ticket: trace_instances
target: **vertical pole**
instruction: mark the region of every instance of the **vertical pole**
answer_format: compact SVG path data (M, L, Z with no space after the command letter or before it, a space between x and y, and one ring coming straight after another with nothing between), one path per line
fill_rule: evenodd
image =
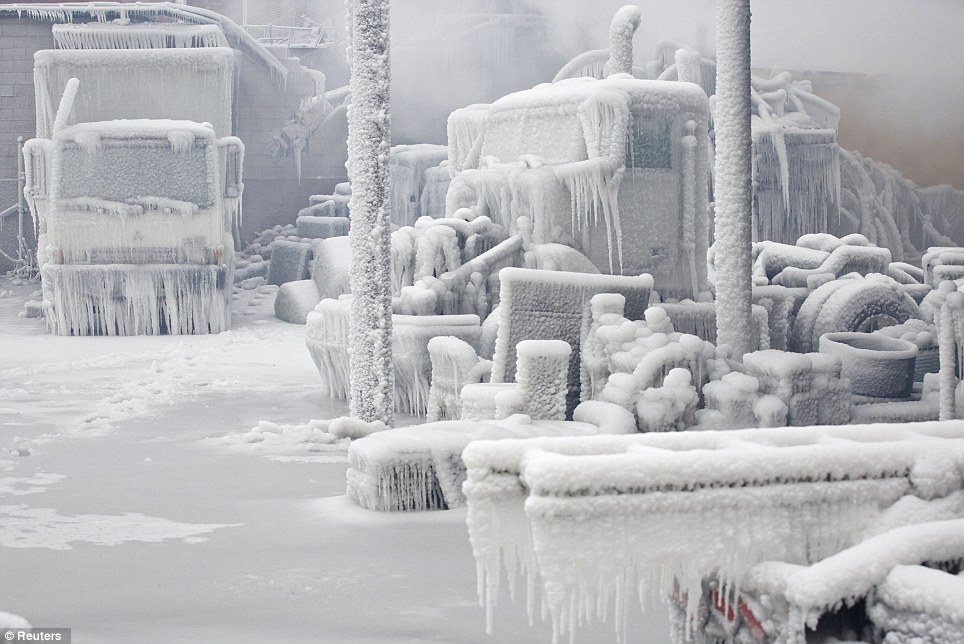
M390 193L388 164L390 149L390 117L389 0L347 0L348 18L351 104L348 113L348 173L352 189L350 204L351 289L352 293L351 323L349 341L350 367L350 410L352 416L368 422L379 420L391 426L394 420L394 376L392 356L392 300L390 252Z
M17 142L17 166L18 188L17 193L18 201L17 206L18 228L17 239L18 243L17 258L17 269L24 269L30 265L29 252L24 235L24 216L26 210L24 200L24 190L26 181L25 168L23 154L23 137L18 135Z
M750 126L750 0L717 0L717 80L714 119L716 138L715 205L715 250L717 333L719 343L729 345L738 360L751 349L751 288L752 248L751 244L752 146Z

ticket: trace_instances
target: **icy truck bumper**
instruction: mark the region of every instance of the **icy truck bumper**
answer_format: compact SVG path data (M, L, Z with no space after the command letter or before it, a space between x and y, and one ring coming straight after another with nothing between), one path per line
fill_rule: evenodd
M102 265L75 265L47 264L41 268L45 315L49 331L59 335L134 335L219 333L230 328L231 266L205 265L110 264Z

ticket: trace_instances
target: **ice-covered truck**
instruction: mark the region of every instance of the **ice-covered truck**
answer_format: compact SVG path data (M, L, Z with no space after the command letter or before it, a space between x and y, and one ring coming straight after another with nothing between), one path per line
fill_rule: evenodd
M54 129L51 138L30 139L24 147L27 176L25 192L39 229L38 258L41 269L45 317L52 333L67 335L94 335L181 334L219 332L229 328L234 243L231 230L240 206L243 145L237 137L217 137L211 124L177 120L141 119L82 123Z
M652 273L657 289L665 297L693 297L707 289L706 253L709 236L708 192L708 99L702 89L693 83L641 80L622 74L603 79L573 78L508 95L489 105L477 105L454 112L449 118L449 167L459 172L452 181L445 201L449 215L466 206L510 228L528 217L534 243L561 243L578 249L602 272L630 274Z

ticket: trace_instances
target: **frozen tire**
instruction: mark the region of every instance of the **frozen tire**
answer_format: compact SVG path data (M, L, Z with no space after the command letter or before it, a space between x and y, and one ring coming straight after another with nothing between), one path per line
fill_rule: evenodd
M912 318L921 318L922 314L915 301L893 280L881 275L871 275L865 278L856 278L829 282L814 290L801 305L791 333L791 350L806 353L818 350L820 337L825 333L838 332L870 332L884 327L902 323Z

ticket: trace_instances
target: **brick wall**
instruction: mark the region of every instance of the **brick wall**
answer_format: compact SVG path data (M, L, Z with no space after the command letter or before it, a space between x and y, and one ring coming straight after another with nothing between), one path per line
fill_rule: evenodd
M49 24L8 18L0 18L0 211L17 202L17 159L18 153L17 138L22 136L24 140L34 138L36 129L33 78L33 55L36 50L53 47L53 39ZM15 215L4 220L0 234L0 249L15 257L16 247L17 220ZM0 255L0 273L9 270L13 266ZM26 224L27 237L32 241L33 224L29 220Z
M0 19L0 211L16 201L17 157L18 153L16 139L21 136L26 140L35 136L35 108L33 78L33 55L37 50L54 47L50 24L14 19Z

